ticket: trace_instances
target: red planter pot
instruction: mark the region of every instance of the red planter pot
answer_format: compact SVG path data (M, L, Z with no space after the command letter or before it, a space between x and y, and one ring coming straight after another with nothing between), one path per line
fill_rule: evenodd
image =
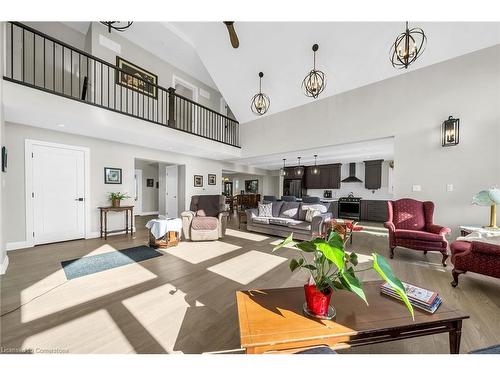
M332 290L330 287L327 291L327 294L324 294L316 288L316 285L309 285L305 284L304 287L307 306L308 310L313 314L323 316L328 316L328 309L332 295Z

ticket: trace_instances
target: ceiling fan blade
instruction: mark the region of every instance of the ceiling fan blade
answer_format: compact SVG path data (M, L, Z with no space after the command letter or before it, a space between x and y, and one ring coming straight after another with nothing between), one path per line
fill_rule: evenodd
M239 46L239 41L236 32L234 28L234 21L224 21L224 23L226 26L228 30L231 44L233 47L234 48L238 48Z

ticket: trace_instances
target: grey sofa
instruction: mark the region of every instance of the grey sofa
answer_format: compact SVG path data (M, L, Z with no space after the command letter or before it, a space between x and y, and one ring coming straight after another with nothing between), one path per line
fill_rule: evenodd
M293 233L293 237L300 240L309 240L317 234L322 232L324 223L332 218L332 212L329 212L330 207L330 203L316 203L286 202L280 201L278 202L268 202L272 204L272 217L267 217L259 216L259 212L256 208L246 210L247 218L247 230L255 232L264 233L281 237L286 237ZM314 217L311 222L306 221L305 217L308 208L318 209L322 213Z
M184 239L194 241L200 241L215 240L224 237L227 225L228 214L225 210L225 197L222 195L196 195L191 198L190 210L181 213Z

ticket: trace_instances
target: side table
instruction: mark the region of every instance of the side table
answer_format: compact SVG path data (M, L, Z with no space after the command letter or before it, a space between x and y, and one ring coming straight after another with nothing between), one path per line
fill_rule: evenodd
M100 235L101 239L104 235L104 239L107 239L107 234L110 233L121 232L119 231L125 230L125 233L128 234L129 228L129 212L130 214L130 233L133 237L133 219L134 221L133 210L134 206L120 206L118 207L108 206L106 207L98 207L100 211ZM125 228L123 229L108 231L107 228L107 215L109 211L116 212L125 212Z
M241 224L247 224L247 216L245 211L238 211L238 229L241 229Z
M467 226L463 225L465 226L460 226L460 234L463 238L473 232L488 233L494 234L498 234L499 232L498 230L494 230L486 228L479 226Z

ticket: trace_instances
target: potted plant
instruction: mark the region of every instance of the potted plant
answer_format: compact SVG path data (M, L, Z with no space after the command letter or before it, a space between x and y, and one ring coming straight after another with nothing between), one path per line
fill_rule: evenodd
M373 260L370 267L359 270L355 268L358 264L358 256L353 252L349 253L343 250L350 236L343 233L343 237L333 230L327 234L308 241L294 242L291 235L274 248L273 252L285 246L291 246L298 250L299 257L291 260L289 265L292 272L299 269L304 269L310 275L308 283L304 285L306 303L303 309L307 314L326 319L334 318L335 311L329 304L334 291L343 289L352 292L365 301L368 305L361 281L357 278L356 273L373 269L384 280L389 283L394 290L399 295L414 319L413 308L406 294L404 286L398 278L394 275L390 266L384 257L376 253L372 253Z
M112 207L120 207L120 201L126 199L131 197L125 194L127 193L116 192L112 192L108 195L109 201L110 199L112 203Z

